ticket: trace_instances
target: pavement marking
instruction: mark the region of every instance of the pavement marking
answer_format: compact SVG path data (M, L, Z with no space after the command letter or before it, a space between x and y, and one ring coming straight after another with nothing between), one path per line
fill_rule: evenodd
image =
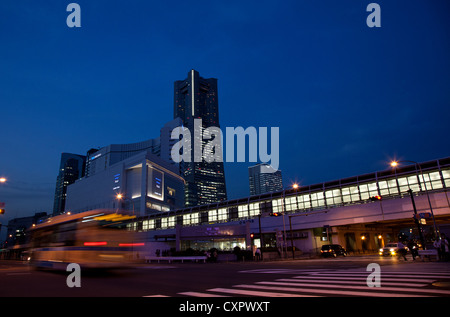
M444 274L437 275L435 274L425 275L419 274L397 273L385 272L381 271L380 274L382 279L385 277L400 277L404 278L406 277L415 278L419 277L434 278L450 278L450 275ZM341 277L351 276L355 277L362 276L367 276L371 273L369 272L360 272L352 273L342 272L338 272L334 273L314 273L309 275L318 276L343 276Z
M215 297L210 292L231 294L231 296L285 297L335 296L380 297L417 297L446 296L450 295L450 290L446 290L431 288L426 288L438 279L450 279L450 272L434 271L428 272L406 271L385 271L381 273L381 287L367 287L367 278L372 273L361 270L318 269L314 270L308 269L301 270L289 269L260 269L241 271L239 273L300 274L291 278L277 279L273 281L261 281L250 284L242 284L234 285L230 288L217 288L209 289L204 292L188 292L178 293L182 295L200 297Z
M294 274L313 273L319 271L333 271L333 269L256 269L254 270L250 270L238 271L238 273L251 273L276 274Z
M420 288L391 287L385 287L382 282L381 287L356 286L352 285L353 286L344 285L328 284L324 284L320 285L312 283L296 283L263 281L262 282L258 282L255 284L274 285L286 286L307 287L332 288L340 288L335 292L340 293L342 289L361 290L372 291L381 291L404 292L424 293L431 294L437 294L441 295L445 294L450 295L450 291L445 290L441 290ZM304 290L307 291L307 289Z
M328 280L314 280L314 283L328 283L332 282L336 284L358 285L365 285L367 288L367 281L356 281L334 280L332 281ZM402 283L390 282L386 282L382 281L382 286L396 286L417 287L424 287L428 285L430 284L410 283ZM304 279L299 278L295 279L278 279L275 281L300 283L305 282L313 282L309 279Z
M171 297L166 295L156 294L158 295L152 295L142 296L145 297Z
M330 276L320 276L316 275L312 276L311 275L307 276L296 276L293 278L306 279L314 279L335 280L355 280L366 281L368 277L352 277ZM381 277L382 281L391 281L406 282L410 281L422 283L432 283L436 281L437 280L431 279L423 279L413 278L415 279L407 278L409 279L401 278L385 278Z
M400 274L421 275L437 275L450 276L450 272L448 271L438 271L428 272L408 271L400 271L386 270L382 270L382 273L393 274ZM367 274L371 273L369 271L365 271L365 268L359 271L342 270L330 272L317 272L317 274L324 274L341 272L343 274Z
M251 285L241 284L239 285L234 285L234 287L247 288L264 290L279 291L288 291L296 293L312 293L324 295L343 295L365 297L367 296L372 297L429 297L431 296L419 294L407 294L393 293L389 293L374 291L351 291L337 290L315 289L306 289L291 287L268 286L256 285ZM365 288L368 289L375 289L373 288Z
M223 295L219 295L206 293L196 292L181 292L183 293L178 293L179 295L183 295L197 297L228 297L230 296Z
M246 290L238 289L218 288L214 288L212 289L208 289L207 291L223 293L227 293L241 295L253 296L264 297L315 297L317 296L311 295L290 294L288 293L271 292L259 291ZM239 288L239 285L234 286Z

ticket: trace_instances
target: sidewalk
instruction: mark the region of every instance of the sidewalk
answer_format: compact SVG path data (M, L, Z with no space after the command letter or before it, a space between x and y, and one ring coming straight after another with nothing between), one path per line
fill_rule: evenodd
M416 263L421 262L446 263L450 268L450 262L439 261L435 258L423 258L416 256L415 260L413 260L412 255L408 253L406 256L406 262L402 257L394 256L382 256L375 252L371 253L357 254L348 255L344 257L343 256L333 257L324 257L319 254L308 254L296 255L294 260L291 253L285 258L274 258L266 259L257 262L265 262L288 261L306 261L304 260L318 261L322 260L327 261L361 261L388 262L403 262L407 263L409 262Z

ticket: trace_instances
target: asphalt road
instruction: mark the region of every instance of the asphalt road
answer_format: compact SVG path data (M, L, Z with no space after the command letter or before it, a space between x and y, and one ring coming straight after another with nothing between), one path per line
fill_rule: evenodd
M130 269L91 272L81 271L80 280L80 287L68 287L67 280L70 272L38 271L21 262L9 261L0 261L0 297L141 297L148 296L163 297L234 296L238 297L255 296L263 297L282 296L373 296L367 291L375 291L386 296L446 296L450 296L450 262L401 261L396 259L373 256L327 259L263 262L196 263L146 264ZM380 265L381 279L381 287L376 289L367 287L366 278L371 272L366 271L368 263L376 263Z

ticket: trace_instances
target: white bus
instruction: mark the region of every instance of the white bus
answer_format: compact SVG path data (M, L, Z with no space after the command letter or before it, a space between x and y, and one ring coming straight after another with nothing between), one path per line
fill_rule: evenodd
M46 222L33 226L30 230L31 235L30 246L30 261L31 265L41 268L65 269L69 263L76 263L85 268L110 268L125 267L135 262L133 254L137 254L144 245L144 242L136 241L136 233L127 229L127 224L134 219L135 215L120 214L106 210L94 210L71 215L65 214L48 219Z

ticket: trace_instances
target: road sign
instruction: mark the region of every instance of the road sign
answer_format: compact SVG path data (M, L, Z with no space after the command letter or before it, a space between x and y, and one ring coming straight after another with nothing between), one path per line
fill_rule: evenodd
M414 215L414 219L431 219L431 213L427 212L425 213L420 213L416 215Z

